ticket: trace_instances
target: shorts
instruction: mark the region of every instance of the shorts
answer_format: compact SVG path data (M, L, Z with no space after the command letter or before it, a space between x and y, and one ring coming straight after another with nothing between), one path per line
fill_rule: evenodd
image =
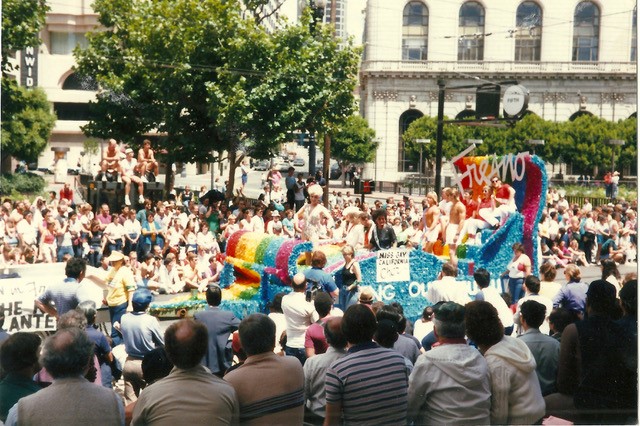
M426 237L426 241L429 242L436 242L438 238L440 228L441 227L437 226L432 230L427 232Z
M449 224L446 229L446 241L445 243L449 245L455 245L457 240L457 236L458 224Z

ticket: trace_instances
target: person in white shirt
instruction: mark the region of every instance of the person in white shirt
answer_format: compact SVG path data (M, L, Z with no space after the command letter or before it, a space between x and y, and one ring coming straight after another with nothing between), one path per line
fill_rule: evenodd
M131 205L130 196L131 184L132 182L138 185L138 192L139 196L138 201L140 203L144 203L144 189L142 179L134 174L137 167L137 161L134 157L134 152L130 147L125 150L126 157L120 161L120 166L122 173L121 177L123 182L125 183L125 205Z
M528 275L524 282L525 296L519 300L513 317L515 326L516 326L518 335L524 333L520 321L520 309L523 303L529 300L533 300L545 306L546 312L544 321L539 328L541 333L548 335L550 330L549 323L549 316L553 308L553 301L539 294L540 288L540 282L539 278L533 275Z
M428 283L427 298L433 305L441 301L452 301L464 306L464 305L470 301L465 283L456 281L457 269L452 263L444 263L438 280Z
M265 233L265 225L263 217L264 211L263 209L259 208L255 211L255 216L251 219L251 223L253 232L260 233L262 234Z
M307 300L306 295L307 280L303 273L298 273L293 277L292 284L293 291L282 298L282 310L284 314L286 322L287 340L284 350L286 355L293 356L299 359L303 366L306 360L305 345L305 334L308 327L319 318L314 306L312 302Z
M490 274L485 268L478 268L473 274L475 283L481 289L476 295L475 300L483 300L492 304L498 312L499 318L503 325L505 330L505 335L512 335L514 323L513 318L513 314L511 310L496 288L490 286Z

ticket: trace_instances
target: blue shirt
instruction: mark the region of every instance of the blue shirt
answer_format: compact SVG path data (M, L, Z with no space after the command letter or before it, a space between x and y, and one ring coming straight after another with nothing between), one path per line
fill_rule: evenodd
M67 312L76 308L79 303L77 292L80 286L80 285L76 279L67 277L61 282L47 287L44 293L36 299L45 305L54 305L59 317Z
M584 313L587 293L589 287L588 284L581 282L569 282L563 286L553 300L553 307L562 307L571 310L571 311Z
M158 320L154 317L143 312L133 312L123 315L121 321L121 331L123 338L126 351L128 355L133 357L142 358L157 346L164 344L162 333Z
M336 291L337 287L333 278L331 275L325 272L320 268L313 267L304 271L304 275L308 281L314 281L321 285L324 292L331 293Z

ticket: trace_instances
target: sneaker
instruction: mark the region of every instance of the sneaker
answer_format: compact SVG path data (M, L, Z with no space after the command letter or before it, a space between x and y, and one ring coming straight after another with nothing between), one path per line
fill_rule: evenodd
M103 174L101 180L103 182L107 182L107 178L105 174Z
M130 198L129 195L125 195L125 205L130 206L131 204Z
M144 201L144 197L143 195L139 195L138 202L141 204L143 204L145 200Z

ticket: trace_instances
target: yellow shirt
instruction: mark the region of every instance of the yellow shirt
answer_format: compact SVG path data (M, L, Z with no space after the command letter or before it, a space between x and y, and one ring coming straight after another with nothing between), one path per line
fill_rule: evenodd
M109 272L107 276L106 281L108 287L108 291L106 299L108 306L112 307L127 303L129 299L129 293L136 289L136 284L134 275L130 268L122 265L117 271L113 267Z

